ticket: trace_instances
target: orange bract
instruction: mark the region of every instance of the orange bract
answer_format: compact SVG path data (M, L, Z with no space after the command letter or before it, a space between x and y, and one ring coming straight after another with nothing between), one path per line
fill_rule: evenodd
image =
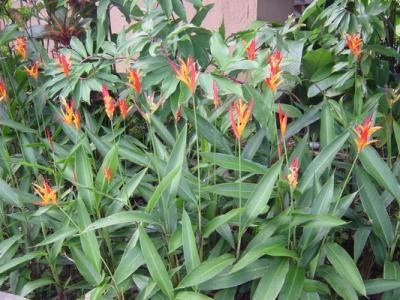
M348 34L346 38L346 44L347 46L355 57L357 58L362 54L362 50L361 48L363 44L363 40L361 39L359 34Z
M114 99L110 96L106 85L104 83L102 86L102 92L106 113L110 120L113 118L113 114L115 109L115 103Z
M112 169L109 167L104 167L103 170L104 177L105 179L108 183L111 182L113 174L112 173Z
M358 153L359 153L368 145L377 142L377 140L370 140L369 142L369 139L372 135L374 133L380 129L382 128L378 126L374 127L370 127L372 126L372 118L367 116L364 120L362 125L358 124L355 126L353 130L357 136L357 138L353 140L356 144Z
M58 54L57 53L58 63L62 69L65 76L69 76L70 72L70 66L69 64L70 54L65 55L63 54Z
M15 43L15 49L16 53L22 57L22 58L26 59L27 57L27 42L25 37L18 37L20 38L16 38Z
M242 134L251 116L253 105L253 100L250 101L248 106L242 99L238 99L240 100L236 102L231 104L229 108L229 113L231 126L234 133L238 141L240 141L241 137ZM237 121L238 122L235 122L234 111L235 110L236 111Z
M218 87L215 81L213 81L213 102L215 110L218 106L222 105L221 104L221 99L220 99Z
M39 69L39 65L35 62L33 62L30 68L26 67L24 67L27 75L35 79L36 80L38 79Z
M41 198L41 201L37 202L33 202L33 204L39 205L43 205L56 204L57 202L57 196L56 191L52 189L48 183L44 180L43 181L43 186L38 185L33 183L34 192Z
M175 118L176 122L180 122L179 121L181 117L182 111L182 105L180 105L179 104L178 109L175 114Z
M131 107L128 108L127 102L126 99L122 99L118 100L117 104L120 111L121 115L123 119L127 119L126 118L128 114L131 109Z
M185 84L193 95L194 95L196 88L196 82L198 74L195 63L194 62L192 56L189 56L187 62L185 63L184 59L179 58L179 70L175 63L171 62L170 65L174 72L178 80L179 80Z
M282 109L282 107L280 103L279 102L278 108L278 112L280 127L281 133L281 137L283 140L286 133L287 124L288 116L287 112L284 113L286 114L283 114Z
M248 60L254 60L256 56L256 41L254 38L247 47L246 50L246 52Z
M283 81L281 78L280 64L282 60L282 56L279 50L277 50L272 54L268 58L270 73L269 77L265 80L267 85L272 92L276 91L278 87Z
M62 98L61 102L62 106L61 113L63 117L62 119L64 123L71 126L72 124L78 131L80 128L80 115L78 111L75 107L74 101L71 101L67 102L65 98Z
M135 90L137 94L139 94L141 90L141 83L137 71L131 68L131 69L128 70L128 74L127 77L129 81L130 86Z
M0 102L5 100L7 97L7 91L4 83L0 77Z

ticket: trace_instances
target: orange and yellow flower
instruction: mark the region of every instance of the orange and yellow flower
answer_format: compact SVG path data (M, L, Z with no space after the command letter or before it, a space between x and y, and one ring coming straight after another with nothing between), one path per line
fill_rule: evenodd
M112 173L112 169L109 167L104 167L103 169L104 179L109 183L111 182L113 174Z
M37 62L33 62L30 68L26 67L24 67L26 72L27 76L31 77L36 80L38 79L39 71L39 66Z
M75 107L74 101L70 100L72 101L67 102L65 98L62 98L61 103L63 107L62 107L61 111L62 117L62 121L66 124L71 126L73 125L78 131L80 128L80 115L78 111Z
M5 101L7 97L7 92L6 87L4 83L0 77L0 102L3 101Z
M278 113L280 126L281 134L281 139L284 139L286 132L288 116L288 114L286 111L284 115L282 111L282 107L280 103L279 102L278 109Z
M363 44L363 40L361 39L359 34L348 34L346 38L346 44L352 53L356 58L360 57L362 53L362 49L361 48Z
M69 52L67 55L61 54L57 54L58 62L59 65L62 69L64 74L68 77L70 73L70 66L69 62L71 55Z
M125 120L128 114L131 109L131 107L128 107L126 99L121 99L119 100L118 100L117 104L121 114L122 118Z
M299 169L298 162L298 158L295 158L291 163L289 169L289 173L285 178L287 181L290 187L291 191L294 191L298 183L298 173Z
M192 56L189 56L186 63L185 62L182 58L179 58L179 64L180 62L179 68L178 70L178 66L174 63L170 61L170 65L176 76L176 78L185 84L193 95L194 95L196 88L196 81L198 76L198 72L196 68L196 66L193 60Z
M43 186L33 183L33 187L34 191L41 199L41 201L37 202L32 202L34 203L32 204L44 206L43 205L57 204L57 195L55 190L53 190L51 186L44 180L43 181Z
M358 124L354 127L353 131L354 131L357 137L354 141L357 147L357 150L359 154L366 146L371 144L377 142L377 140L369 140L369 139L373 134L374 133L380 129L382 128L378 126L372 127L372 119L370 116L365 118L362 125Z
M115 109L115 102L113 98L111 97L105 84L103 84L102 87L102 92L104 103L105 108L106 112L107 115L110 120L113 118L113 114Z
M229 108L229 113L231 126L235 136L236 137L239 142L240 140L245 128L251 117L253 105L253 100L250 101L248 106L242 99L239 98L239 101L236 102L231 104ZM236 123L235 121L234 110L236 111L237 121Z
M282 60L282 56L280 51L276 50L275 52L268 57L269 67L270 72L269 77L265 80L267 85L272 92L276 91L278 87L283 81L281 78L281 75L280 64Z
M213 99L214 109L215 109L221 105L221 99L219 95L219 92L218 87L216 81L213 81Z
M248 60L254 60L256 56L256 41L254 38L246 48L246 52Z
M22 57L22 58L26 59L27 57L27 41L25 37L18 37L20 38L16 38L15 43L15 49L16 53Z
M141 84L139 76L136 70L130 68L127 73L128 73L127 77L129 81L129 85L134 89L137 94L139 94L141 90Z

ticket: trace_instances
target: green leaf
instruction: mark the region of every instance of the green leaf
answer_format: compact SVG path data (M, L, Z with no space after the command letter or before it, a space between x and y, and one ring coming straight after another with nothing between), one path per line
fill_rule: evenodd
M182 165L179 165L165 176L157 187L156 189L149 200L146 207L146 211L149 212L153 209L158 202L162 194L171 184L180 171L181 171Z
M285 282L282 288L282 291L279 297L279 300L298 300L300 297L302 293L305 279L305 271L303 268L292 266L290 266L289 271L286 276Z
M373 147L369 146L364 149L360 154L360 160L365 170L370 175L378 182L380 186L392 193L392 194L397 200L400 204L400 185L396 178L388 166L377 152Z
M267 270L267 271L258 284L253 297L253 300L267 300L276 299L284 283L286 275L289 269L289 263L287 259L282 259L278 258L280 259L275 259L271 265Z
M70 248L73 260L79 272L85 279L86 280L93 285L99 285L103 278L102 274L98 271L96 269L87 256L76 246L71 245Z
M263 208L267 205L276 181L281 171L282 160L280 160L273 165L265 174L258 184L256 188L250 197L246 204L244 212L242 218L242 223L244 228L248 226L251 221L259 215Z
M3 257L14 244L19 240L20 240L23 235L21 234L17 234L15 235L14 235L10 238L4 240L0 242L0 259L4 258Z
M176 295L175 300L211 300L213 299L209 297L201 294L200 293L192 292L180 292Z
M199 255L198 255L195 237L193 231L191 222L189 217L185 210L183 210L182 217L182 241L184 254L185 262L187 273L189 273L199 265L200 263Z
M207 152L205 153L201 153L202 158L209 162L230 170L239 170L239 158L236 156L226 154ZM241 159L241 170L244 172L248 172L258 174L264 174L267 169L262 165L252 161L251 160Z
M334 119L328 102L325 102L322 108L321 117L321 125L320 134L321 144L321 148L325 148L328 145L334 140L335 136Z
M102 228L108 227L116 225L120 225L130 223L139 223L158 224L159 222L154 216L148 213L141 211L138 210L134 211L127 211L119 212L103 218L99 219L87 226L84 230L84 232L96 230Z
M42 256L46 254L42 252L32 252L25 255L18 257L14 258L0 266L0 274L4 273L17 266L26 262Z
M225 67L229 60L230 55L229 54L229 50L220 34L218 32L214 32L210 39L210 48L212 56L214 57L217 62L222 68Z
M366 293L368 295L380 294L394 289L400 288L400 282L399 280L381 279L374 279L370 280L365 281Z
M214 231L222 225L226 223L233 218L243 211L243 209L237 208L238 209L233 209L230 211L222 215L218 216L214 218L209 222L207 224L204 228L203 230L203 234L204 238L208 238Z
M368 216L372 221L373 230L381 239L385 241L387 246L390 247L394 238L394 234L392 225L388 214L385 207L384 203L374 185L366 174L360 169L356 167L356 175L358 186L360 190L360 194L363 207Z
M136 174L126 182L118 197L118 200L125 204L127 204L129 200L129 199L133 194L147 172L147 168Z
M337 272L350 284L351 284L356 291L365 296L366 294L364 283L358 270L356 265L348 253L339 245L335 243L325 244L324 249L328 259Z
M0 118L0 125L14 129L14 130L26 133L31 133L36 134L36 131L20 123L14 121L10 119Z
M168 18L171 17L173 9L172 0L158 0L164 12Z
M197 122L199 135L205 138L209 143L213 145L218 149L226 153L231 154L232 152L230 146L230 144L219 130L213 125L197 113ZM193 111L183 106L183 110L189 121L194 126L195 122L194 113Z
M139 234L140 246L147 266L149 271L152 278L157 284L164 294L168 296L169 299L173 299L173 286L168 273L166 269L163 261L157 251L153 243L143 228L140 225L139 230Z
M298 187L299 192L303 192L311 186L312 181L314 177L320 177L323 173L332 163L336 155L341 149L349 136L348 131L334 140L320 152L317 156L308 166L302 175Z
M318 274L334 289L337 294L345 300L357 300L359 299L357 295L357 294L353 288L347 281L347 280L335 272L332 267L324 266L320 268L318 268Z
M38 247L50 244L60 240L64 240L65 238L73 236L77 231L75 228L67 227L68 228L63 228L58 230L53 234L45 238L43 241L36 245L36 247Z
M229 254L225 254L215 258L211 258L207 260L202 263L196 268L186 275L182 280L177 288L184 288L198 285L208 280L212 279L228 267L233 264L234 260L235 260L233 256Z
M73 50L81 56L81 58L85 58L87 55L87 53L85 47L81 41L80 40L80 39L74 36L73 36L70 41L70 45L72 49Z
M118 145L114 145L109 151L106 155L103 160L103 162L99 170L98 171L95 182L95 186L97 190L103 193L106 193L108 188L109 184L108 180L106 180L104 174L104 170L107 168L111 169L112 179L116 174L119 162L118 157L119 153L118 149Z
M240 192L239 183L237 182L231 182L227 183L223 183L209 186L206 186L202 187L202 191L204 191L227 197L238 198L239 196L239 190ZM246 183L242 182L241 186L242 194L242 198L247 199L249 198L251 194L252 194L257 186L256 184L250 183Z
M85 201L85 203L90 211L94 210L95 201L94 186L92 168L88 157L85 148L81 145L77 151L76 150L75 157L75 170L76 174L77 186L79 196Z
M9 184L8 184L0 178L0 188L1 192L0 195L0 199L6 202L11 205L15 205L18 207L22 206L17 193Z
M181 0L172 0L172 4L174 12L184 21L187 22L187 18L185 8L182 3Z
M53 284L54 282L52 279L48 278L41 278L36 280L27 282L22 288L18 294L22 297L24 297L26 296L35 290L44 286Z

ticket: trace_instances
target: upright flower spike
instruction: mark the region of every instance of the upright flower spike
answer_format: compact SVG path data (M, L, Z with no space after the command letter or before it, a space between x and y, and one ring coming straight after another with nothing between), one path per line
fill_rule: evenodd
M221 105L221 99L220 99L218 87L216 81L213 81L213 99L214 109L215 109Z
M280 64L283 58L280 51L276 50L275 52L268 57L269 67L270 72L269 77L265 80L267 85L272 92L276 91L278 87L283 81L281 78L281 75Z
M354 128L353 130L357 137L354 141L357 147L358 154L359 153L368 145L377 142L377 140L369 140L369 139L373 134L374 133L380 129L382 128L378 126L372 128L372 119L370 116L365 118L362 125L361 124L357 124Z
M139 94L141 91L141 84L139 76L136 70L135 70L131 68L128 70L128 74L127 77L129 81L129 85L134 89L137 94Z
M102 84L102 92L104 103L105 108L106 112L107 115L110 120L113 118L113 114L115 109L115 103L114 99L110 96L106 85L104 84Z
M25 37L18 37L20 38L16 38L15 43L15 50L18 55L25 59L27 58L27 41Z
M284 139L286 132L288 116L288 114L286 111L284 115L282 111L282 107L280 103L279 102L278 109L278 113L280 126L281 134L281 139Z
M120 113L123 119L125 120L128 114L131 109L131 107L128 107L126 99L122 99L118 100L117 104L120 111Z
M193 95L194 95L196 88L196 81L198 76L198 72L196 68L196 66L193 60L192 56L189 56L186 63L183 59L179 58L179 64L180 62L179 68L174 64L176 63L171 62L170 65L176 76L178 80L179 80L185 84Z
M112 173L112 169L109 167L104 167L103 169L104 179L109 183L111 182L113 174Z
M256 56L256 41L254 38L246 48L246 52L248 60L254 60Z
M361 39L359 34L348 34L346 38L346 44L347 46L355 57L358 58L360 57L362 53L362 49L361 49L363 44L363 40Z
M68 77L70 73L70 63L69 65L70 55L71 57L70 53L66 55L62 54L57 54L58 62L59 65L62 69L64 74Z
M75 107L75 105L73 101L71 101L67 102L65 98L62 98L61 102L62 106L61 112L62 116L62 121L66 124L71 126L73 125L78 131L80 128L80 115L78 111Z
M53 190L51 186L44 180L43 181L43 186L33 183L33 187L34 191L41 199L41 201L37 202L33 202L33 204L44 206L43 205L57 204L57 195L55 190Z
M37 62L33 62L30 68L26 67L24 67L26 72L27 76L31 77L36 80L38 79L39 70L39 66Z
M299 169L298 162L298 158L295 158L291 163L289 169L289 174L285 177L290 187L291 191L294 191L298 183L298 173Z
M0 77L0 102L5 101L7 97L7 92L6 87L4 83Z
M239 101L236 102L231 104L229 108L229 113L231 126L237 140L240 142L241 138L242 135L247 124L250 119L252 112L253 104L253 100L250 101L248 106L247 104L243 102L243 100L239 98ZM234 110L236 111L237 121L236 123L235 121Z

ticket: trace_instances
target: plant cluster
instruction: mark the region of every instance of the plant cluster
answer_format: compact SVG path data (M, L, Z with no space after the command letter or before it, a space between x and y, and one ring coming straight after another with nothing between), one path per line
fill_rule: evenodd
M399 10L394 0L315 0L298 19L291 17L282 25L257 20L246 30L226 37L223 23L217 32L200 27L213 4L204 5L201 0L147 0L142 1L100 0L28 2L30 9L13 7L5 2L0 12L6 26L0 33L0 287L12 293L36 299L160 299L222 300L245 299L263 300L330 299L400 299L399 239L400 235L400 142L398 70ZM111 33L110 7L117 7L131 25L117 34ZM192 5L196 14L189 20L184 5ZM32 25L32 18L39 20L38 25Z

